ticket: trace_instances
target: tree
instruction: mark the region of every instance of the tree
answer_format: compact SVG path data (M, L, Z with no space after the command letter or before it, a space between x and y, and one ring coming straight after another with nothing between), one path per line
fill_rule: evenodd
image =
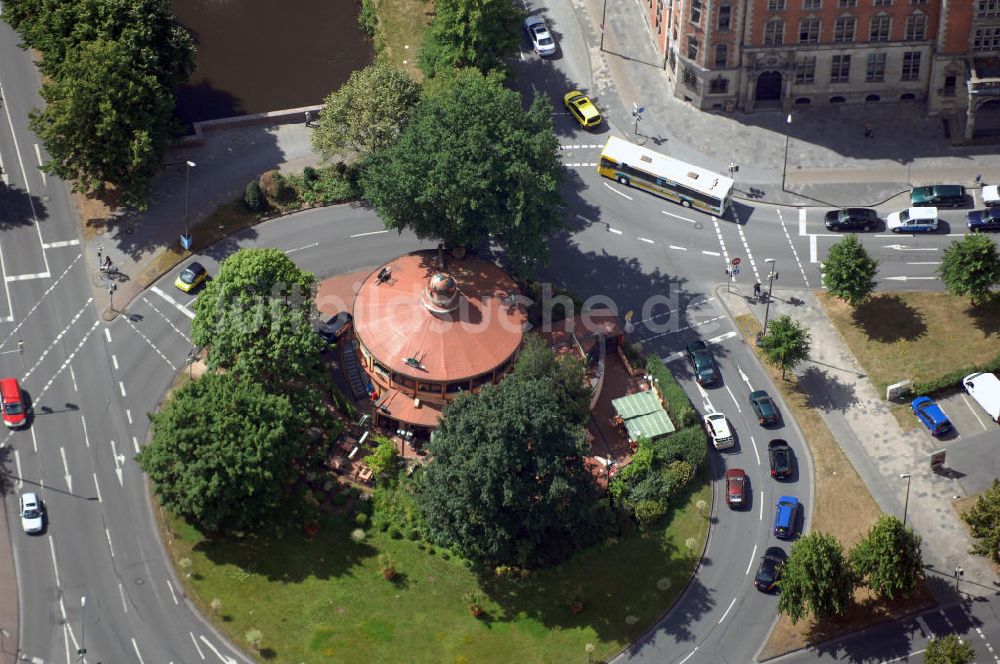
M943 637L933 639L928 642L924 655L924 664L972 664L976 656L975 652L971 645L954 634L950 634Z
M559 401L564 406L568 419L581 427L590 419L590 403L593 393L589 385L585 383L586 375L582 363L575 357L567 357L557 358L552 350L539 334L529 334L519 355L514 370L521 379L541 379L549 382L550 387L556 394Z
M260 382L243 380L231 374L209 374L180 388L168 401L160 413L151 415L152 439L136 458L152 481L154 491L162 505L210 532L246 530L257 524L285 499L296 472L293 464L304 456L306 416L284 396L268 394Z
M582 463L587 452L583 428L568 420L557 395L544 379L522 379L514 373L497 385L485 385L479 393L464 393L445 408L443 422L429 445L430 461L418 499L432 537L453 546L466 558L489 568L497 565L536 566L555 563L567 557L583 542L600 534L592 533L597 503L593 478Z
M869 297L876 285L875 277L879 268L879 261L871 257L853 233L832 246L823 264L823 283L830 293L854 306L858 305Z
M455 67L474 67L485 73L500 67L502 59L517 50L519 37L518 28L524 12L505 0L436 0L434 8L434 17L425 35L419 57L419 67L429 77L433 77Z
M865 585L881 598L892 599L897 595L907 596L914 591L922 575L921 537L910 528L905 528L897 516L883 515L860 542L851 550L850 559L852 567Z
M995 562L1000 562L1000 480L995 479L992 487L979 496L974 506L962 517L970 526L973 536L979 540L970 551L975 554L989 557Z
M991 296L991 288L1000 282L1000 256L995 243L983 234L969 234L962 239L954 242L944 250L939 270L939 274L949 293L958 296L969 296L972 304L977 305L987 301Z
M216 277L207 283L202 294L194 303L195 315L191 330L194 343L208 348L207 364L210 369L223 368L270 385L287 385L302 377L315 377L321 369L320 353L324 344L309 322L314 312L312 300L316 282L313 275L300 269L278 249L242 249L223 261Z
M851 603L856 580L839 541L831 535L820 533L809 533L793 545L779 581L780 594L778 605L779 611L789 616L794 623L804 618L807 612L818 618L826 618L842 614Z
M808 358L810 350L810 335L807 329L799 323L793 320L786 314L770 322L768 335L761 338L759 345L770 365L782 368L782 378L784 379L786 370L792 369L800 362Z
M52 159L42 167L46 172L67 180L76 180L74 190L89 193L103 193L106 181L116 186L125 205L144 207L150 181L159 168L171 133L174 100L171 91L160 84L155 75L135 68L127 43L100 39L74 48L59 71L59 77L44 84L41 91L47 107L31 114L30 126L38 135Z
M347 151L357 152L363 158L394 144L407 121L409 113L419 98L420 87L408 74L379 59L373 64L352 73L347 82L327 97L317 125L312 134L313 149L326 161Z
M558 189L564 170L558 156L558 143L552 129L551 107L545 97L537 96L526 113L517 93L504 87L498 75L486 76L467 68L428 83L397 143L375 155L366 165L359 181L365 197L374 205L388 228L413 231L420 239L442 240L450 246L478 246L492 239L505 249L508 259L518 266L547 255L546 238L562 225L559 215L563 204Z
M382 437L376 437L378 443L374 451L365 458L366 463L372 471L375 479L379 482L392 481L397 475L399 464L399 457L396 451L394 443L388 438Z

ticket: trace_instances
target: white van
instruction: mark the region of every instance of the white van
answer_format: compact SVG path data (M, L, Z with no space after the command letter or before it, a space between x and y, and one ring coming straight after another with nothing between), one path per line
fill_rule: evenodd
M938 207L911 207L904 210L890 214L886 220L887 228L894 232L929 232L936 231L938 226Z
M983 187L982 192L982 199L985 206L993 206L1000 205L1000 186L996 185L988 185Z
M1000 379L994 373L974 373L964 378L962 382L965 389L970 396L985 410L992 420L1000 423Z

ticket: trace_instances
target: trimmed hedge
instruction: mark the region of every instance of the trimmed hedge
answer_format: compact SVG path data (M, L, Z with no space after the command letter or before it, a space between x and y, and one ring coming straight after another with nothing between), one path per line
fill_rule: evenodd
M916 395L930 395L936 392L952 388L960 384L964 377L977 372L995 372L1000 371L1000 354L984 364L964 367L930 380L921 382L915 382L912 386L912 392Z
M667 411L671 419L678 428L684 428L698 424L698 416L683 389L658 356L648 355L646 359L646 371L657 381L662 398L667 402Z
M658 459L669 462L675 460L684 461L696 468L701 467L707 460L708 451L706 435L700 425L693 425L680 430L654 443L656 455Z

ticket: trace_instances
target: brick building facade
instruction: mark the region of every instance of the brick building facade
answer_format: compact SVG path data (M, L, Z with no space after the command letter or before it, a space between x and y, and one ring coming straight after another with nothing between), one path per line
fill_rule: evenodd
M930 114L954 117L964 129L965 139L974 134L1000 134L1000 0L642 0L647 8L649 24L666 61L675 95L704 110L741 110L749 112L768 107L789 110L799 104L925 102Z

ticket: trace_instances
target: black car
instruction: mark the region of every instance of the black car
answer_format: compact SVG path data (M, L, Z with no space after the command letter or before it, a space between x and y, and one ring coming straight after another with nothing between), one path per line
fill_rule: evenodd
M779 547L769 547L766 551L762 559L754 580L754 584L757 589L763 592L770 592L774 590L781 576L782 568L787 559L787 555L784 550Z
M825 216L825 225L828 230L857 230L868 231L878 225L879 219L877 212L873 209L867 208L846 208L827 212Z
M768 449L771 472L771 475L777 479L786 479L791 476L792 464L792 452L786 441L782 439L773 439L768 444Z
M695 373L697 382L702 385L710 385L716 383L719 377L712 355L705 342L699 340L690 342L687 346L687 357Z
M974 210L967 213L967 225L970 231L975 232L1000 230L1000 206L986 208L982 210Z
M761 425L772 425L778 422L779 417L777 408L772 399L766 391L760 390L750 393L749 398L750 403Z
M317 325L317 332L323 339L329 343L333 343L351 329L353 318L349 312L343 311L330 318L324 323Z
M967 201L967 193L964 187L960 185L934 185L930 186L914 187L911 191L911 206L917 207L922 206L929 206L941 208L954 207L963 207Z

